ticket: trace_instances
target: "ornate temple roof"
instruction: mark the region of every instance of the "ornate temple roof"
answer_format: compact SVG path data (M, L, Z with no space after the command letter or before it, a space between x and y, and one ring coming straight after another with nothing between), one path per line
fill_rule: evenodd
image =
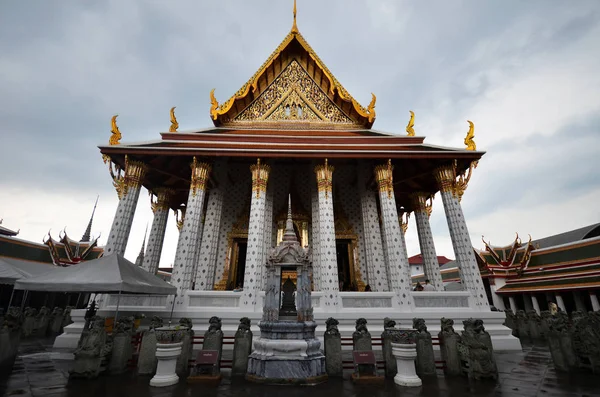
M0 220L0 236L15 236L19 234L19 231L14 231L5 227L1 226L3 220L1 218Z
M296 5L294 1L294 16L292 28L280 44L255 73L236 93L223 103L217 101L214 88L210 93L211 101L210 114L215 126L262 128L273 126L281 129L316 128L370 129L375 119L375 104L376 98L373 94L370 104L365 108L356 101L334 76L301 34L296 23Z

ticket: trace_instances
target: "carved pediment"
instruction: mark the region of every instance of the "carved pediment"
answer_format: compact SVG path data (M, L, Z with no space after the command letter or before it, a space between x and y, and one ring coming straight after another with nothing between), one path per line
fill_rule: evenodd
M305 121L327 123L345 124L352 125L353 121L327 96L296 60L293 60L263 93L235 118L232 122L265 121L274 121L278 122L287 121Z

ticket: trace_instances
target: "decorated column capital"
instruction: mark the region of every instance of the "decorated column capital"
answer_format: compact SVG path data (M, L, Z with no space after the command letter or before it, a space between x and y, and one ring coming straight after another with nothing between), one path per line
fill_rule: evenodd
M411 204L412 204L413 211L418 212L426 212L429 218L431 216L432 210L432 204L434 196L430 193L426 192L415 192L410 195Z
M315 166L314 171L316 175L317 181L318 192L324 192L326 198L332 191L332 176L334 169L334 167L328 164L328 159L325 159L325 163L323 165L319 165Z
M261 193L266 193L267 185L268 180L271 169L269 165L261 164L260 158L258 158L257 163L250 166L250 170L252 175L252 192L255 193L257 198L260 198Z
M110 174L113 180L113 185L117 192L119 199L121 199L128 194L127 193L130 188L137 189L141 186L144 177L148 167L142 161L130 160L129 156L125 154L125 171L117 164L112 161L111 157L107 155L102 156L104 163L108 164Z
M471 162L468 170L461 174L457 174L457 165L455 160L454 164L443 166L435 169L434 174L439 188L441 192L449 192L460 201L466 190L474 169L478 166L478 162L476 161Z
M153 191L149 191L150 195L151 207L153 213L156 213L158 211L165 211L169 210L171 197L173 196L174 192L172 189L164 188L158 188ZM156 199L153 198L156 197Z
M198 190L206 191L206 184L208 180L209 174L212 168L210 164L201 162L200 163L194 155L192 163L190 164L192 172L191 175L190 190L192 191L192 195L196 196Z
M394 167L391 162L390 158L386 164L376 166L374 171L377 182L379 188L379 192L387 192L388 199L392 199L393 187L393 169Z

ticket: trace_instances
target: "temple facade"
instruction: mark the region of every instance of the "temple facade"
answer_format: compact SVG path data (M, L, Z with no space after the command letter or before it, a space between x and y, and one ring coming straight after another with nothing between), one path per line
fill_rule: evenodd
M456 319L478 316L487 320L486 329L496 329L506 348L517 347L508 330L501 325L504 317L490 311L460 200L483 152L476 150L471 121L464 148L449 148L432 145L414 132L414 112L403 135L374 131L376 95L366 107L358 103L328 69L298 30L295 12L291 31L253 76L228 99L219 103L214 89L210 92L212 128L181 132L172 108L170 130L160 134L160 139L137 144L124 144L114 116L109 144L99 147L120 198L104 254L124 253L142 186L150 192L154 216L142 265L150 272L157 272L168 215L174 211L180 233L170 282L178 288L178 294L156 304L156 311L172 308L186 317L203 318L220 312L226 330L229 315L236 324L240 314L261 317L266 277L267 252L281 241L285 227L288 196L291 196L294 231L303 247L309 247L313 270L311 276L312 300L317 322L333 315L350 328L359 312L380 322L386 316L411 319L418 310L425 310L434 330L440 318L454 312ZM442 196L437 210L445 212L464 291L444 292L430 221L433 195ZM404 233L410 219L415 219L425 272L437 290L419 294L413 293ZM102 307L109 311L113 301L108 296ZM142 303L132 297L131 310ZM128 310L128 303L122 299L120 310Z

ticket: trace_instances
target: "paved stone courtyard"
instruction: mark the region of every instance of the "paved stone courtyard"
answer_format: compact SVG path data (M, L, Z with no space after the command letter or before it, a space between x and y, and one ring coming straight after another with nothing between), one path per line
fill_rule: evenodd
M600 396L600 377L587 373L570 375L555 373L547 347L526 346L521 353L500 353L496 355L500 378L498 382L488 381L470 382L465 378L445 378L440 372L437 378L425 379L421 388L407 388L396 386L390 378L382 386L356 386L349 379L351 372L347 370L344 379L331 379L326 383L313 388L264 386L251 384L242 380L231 380L228 371L224 371L224 380L218 388L209 388L199 385L188 385L184 382L168 388L152 388L148 385L149 377L141 377L131 374L116 376L104 376L92 381L68 381L69 360L65 360L68 355L51 351L51 340L22 341L19 355L13 371L8 377L4 374L0 375L0 396L33 396L56 397L60 396L89 397L196 396L272 397L282 395L288 397L305 396L308 391L312 397L353 396L376 397L381 396L537 396L585 397Z

